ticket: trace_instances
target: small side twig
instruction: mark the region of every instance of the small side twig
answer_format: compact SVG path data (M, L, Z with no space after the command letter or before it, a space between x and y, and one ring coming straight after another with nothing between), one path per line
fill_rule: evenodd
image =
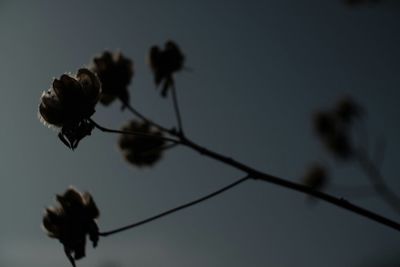
M166 211L135 223L109 231L99 233L100 236L108 236L114 234L131 229L150 222L161 218L176 212L190 207L205 201L216 196L221 194L237 186L245 181L249 179L249 175L244 177L228 185L200 198Z
M182 143L178 140L173 138L165 137L157 135L147 134L149 133L137 132L126 131L111 129L107 128L100 125L96 123L93 119L89 119L89 122L93 124L96 128L103 132L115 133L119 134L123 134L132 135L141 136L159 139L172 142L176 144L179 144Z
M128 109L131 113L139 118L150 125L151 125L157 128L161 131L172 135L173 133L173 131L164 127L161 125L146 117L136 109L129 103L120 99L120 100L126 109Z

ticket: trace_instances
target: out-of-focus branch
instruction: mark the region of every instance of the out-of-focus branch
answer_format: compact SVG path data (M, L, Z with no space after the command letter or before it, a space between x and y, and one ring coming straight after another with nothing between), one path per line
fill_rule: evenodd
M360 165L362 170L365 172L377 194L393 209L399 213L400 213L400 199L395 192L391 190L389 186L386 184L385 180L380 171L380 170L368 156L365 150L359 150L355 156L356 159Z

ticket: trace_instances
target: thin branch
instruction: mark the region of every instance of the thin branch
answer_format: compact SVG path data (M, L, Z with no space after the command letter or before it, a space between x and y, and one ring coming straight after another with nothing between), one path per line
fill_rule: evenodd
M383 216L361 207L353 204L343 198L339 198L319 191L316 191L311 188L301 184L296 183L259 171L249 166L223 155L210 150L195 143L187 138L186 136L174 134L179 140L164 137L163 139L169 141L186 146L194 150L203 155L214 159L244 172L250 177L254 179L270 183L309 195L347 210L374 221L394 229L400 231L400 224ZM123 134L143 135L143 133L123 132L125 131L114 130L103 127L99 125L90 119L94 126L102 131L107 132Z
M181 142L178 140L173 138L165 137L157 135L154 135L142 132L137 132L117 130L107 128L102 126L98 124L92 119L89 118L89 121L98 129L103 132L115 133L120 134L132 135L139 136L148 137L157 139L161 139L163 140L172 142L176 144L180 144Z
M339 198L319 191L316 191L309 187L296 183L271 175L259 171L252 168L229 157L219 154L197 144L183 136L181 136L181 144L190 148L204 155L231 166L246 173L254 179L260 180L293 190L315 197L319 199L355 213L359 215L394 229L400 231L400 224L376 213L353 204L343 198Z
M205 201L216 196L221 194L231 189L249 179L249 175L244 177L220 189L193 201L187 203L166 211L156 215L132 224L113 230L99 233L100 236L108 236L114 234L131 229L133 228L150 222L161 218L176 212L190 207Z
M183 127L182 122L181 115L178 102L177 94L175 84L175 83L171 78L171 86L173 103L175 114L177 119L178 127L178 131L180 135L183 135Z
M126 102L121 99L120 100L126 109L127 109L134 115L141 119L145 122L157 128L161 131L172 135L173 133L174 132L170 129L168 129L153 121L146 117L136 109L131 106L130 103Z

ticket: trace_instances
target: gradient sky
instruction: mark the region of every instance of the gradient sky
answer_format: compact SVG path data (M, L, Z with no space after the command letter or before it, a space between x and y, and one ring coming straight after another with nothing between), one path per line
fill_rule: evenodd
M72 152L59 141L55 132L44 127L36 117L41 92L49 88L53 78L67 72L75 72L105 49L119 50L135 61L135 75L130 89L133 106L166 126L175 124L170 101L160 98L145 60L149 47L173 39L180 45L187 57L186 65L194 71L179 74L176 80L186 133L195 141L271 174L297 181L312 162L322 162L331 168L334 184L358 185L368 183L356 165L335 162L323 149L312 131L311 116L315 110L332 107L339 96L350 95L367 109L367 122L371 138L384 137L387 145L382 171L391 187L400 193L400 182L398 178L399 128L400 6L393 0L375 7L348 8L338 0L226 1L131 1L4 1L0 1L0 89L3 94L0 116L1 128L0 208L2 215L0 222L0 267L32 267L69 266L60 243L47 237L40 228L43 208L54 203L54 196L72 185L91 192L101 210L99 226L104 231L141 219L208 193L242 176L240 172L201 156L185 148L178 148L168 152L162 161L152 169L138 169L125 163L116 145L117 136L96 131ZM166 218L118 235L102 238L96 250L88 248L86 258L78 262L79 267L123 267L140 266L185 267L302 266L306 267L369 266L389 259L389 266L399 266L400 233L325 203L310 206L304 195L261 182L250 181L220 197ZM98 105L94 119L105 127L118 128L132 116L126 112L120 113L119 103L107 108ZM360 198L344 195L352 201L397 220L400 216L394 213L376 197Z

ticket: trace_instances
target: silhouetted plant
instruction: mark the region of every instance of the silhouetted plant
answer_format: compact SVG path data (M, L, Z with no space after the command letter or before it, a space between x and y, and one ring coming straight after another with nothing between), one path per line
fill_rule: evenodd
M86 69L79 70L76 78L63 74L60 79L53 82L53 88L43 94L39 108L40 120L61 128L60 139L70 148L75 149L82 138L90 134L94 128L107 133L122 134L118 144L129 162L138 166L151 166L160 160L164 150L178 145L186 147L198 153L241 171L244 177L209 194L137 222L105 232L99 232L94 220L99 213L92 199L87 193L82 194L71 188L64 195L57 198L61 205L58 209L47 209L43 224L52 237L58 238L63 244L67 255L73 265L75 260L83 257L86 237L87 234L96 246L99 236L109 236L150 222L197 204L221 194L250 179L274 184L332 204L397 230L400 230L400 224L385 217L335 196L322 192L327 180L327 170L320 166L314 166L304 178L304 184L294 182L262 172L227 156L215 152L194 142L184 134L173 75L184 67L184 57L178 46L173 41L167 41L164 51L154 45L150 52L150 65L154 75L156 86L163 84L161 94L164 98L171 89L172 101L176 116L178 129L165 127L155 122L138 111L129 104L127 87L133 74L132 61L119 54L104 53L101 57L95 58L92 70L99 74L100 81L93 72ZM375 175L380 174L376 168L372 169L369 159L361 157L360 149L353 144L350 132L355 121L362 114L361 108L348 98L341 102L335 109L321 112L315 116L315 128L325 145L336 158L346 160L357 158L370 173ZM95 111L95 106L101 94L100 83L103 87L103 100L106 105L116 99L120 100L125 108L136 117L120 130L109 129L95 122L91 117Z

